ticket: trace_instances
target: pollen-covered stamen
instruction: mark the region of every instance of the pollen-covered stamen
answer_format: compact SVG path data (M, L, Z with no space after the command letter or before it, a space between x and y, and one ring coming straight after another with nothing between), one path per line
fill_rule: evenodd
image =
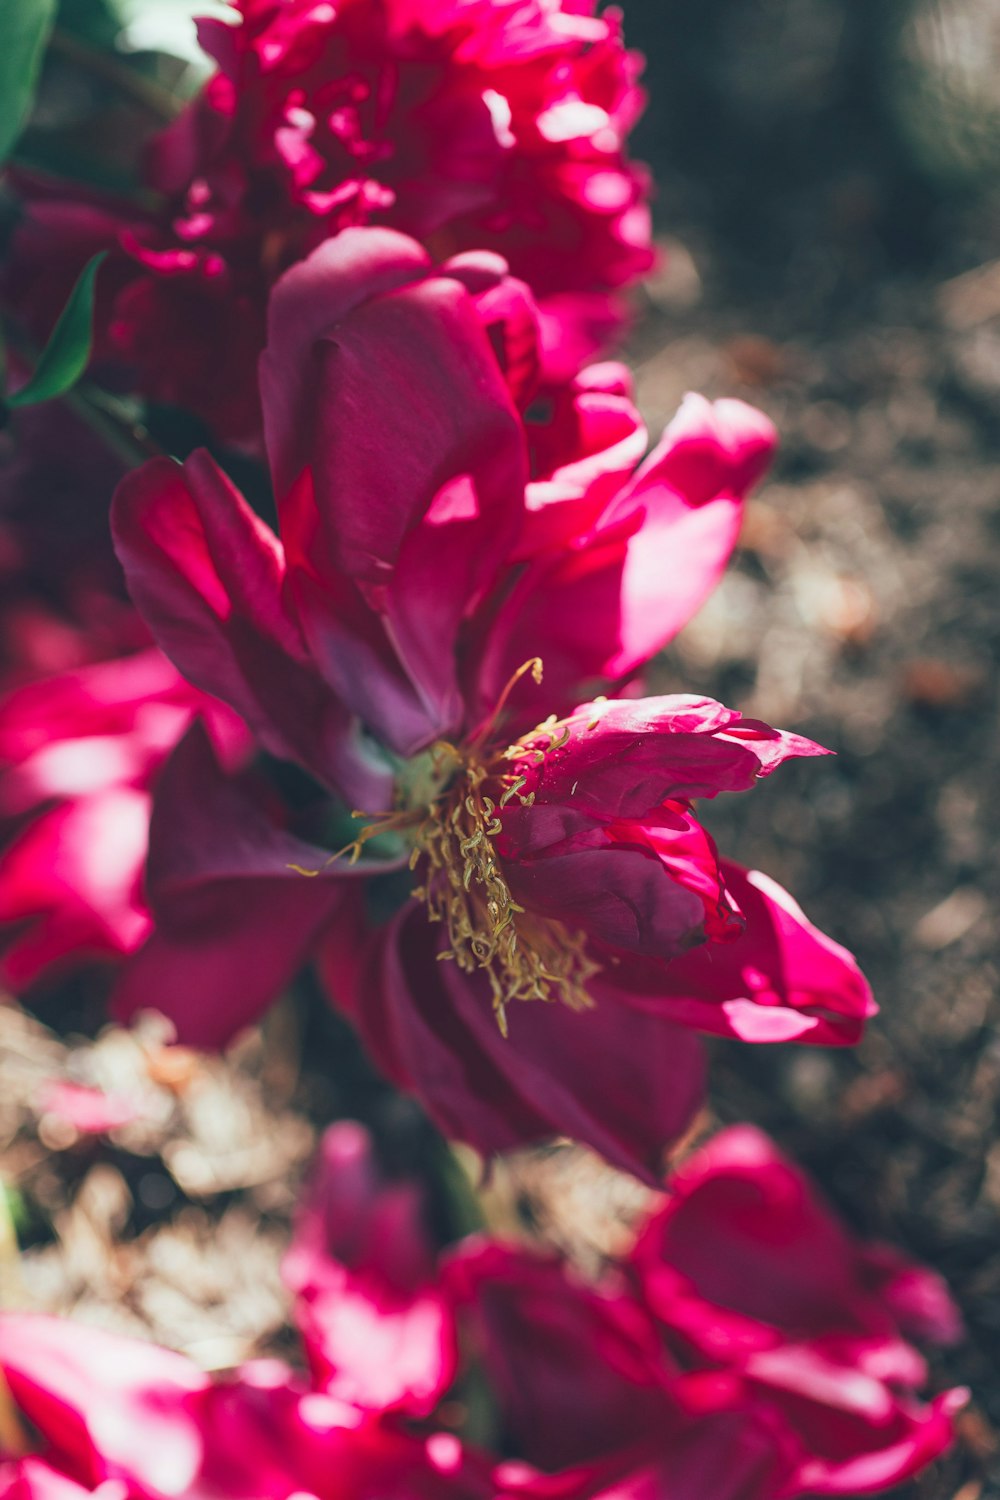
M516 800L523 809L531 806L535 795L528 785L539 765L568 741L570 728L551 717L519 741L502 749L495 744L496 724L516 684L528 673L540 684L542 662L533 657L512 676L492 712L471 737L457 745L442 741L407 765L396 780L396 808L379 814L356 812L351 816L368 820L357 836L317 869L290 866L305 876L316 876L344 857L355 864L369 839L392 831L413 841L409 864L422 878L413 895L425 903L430 921L446 924L448 945L438 958L455 962L466 974L484 970L491 986L494 1013L503 1036L507 1035L506 1005L515 1000L560 1001L577 1010L593 1005L587 986L600 967L588 953L585 933L571 933L561 922L524 908L514 899L494 842L503 830L503 810Z
M500 768L473 762L463 764L444 798L434 805L416 832L411 866L425 861L423 882L414 895L425 901L430 919L446 923L449 945L438 958L455 961L465 973L484 970L490 982L494 1009L502 1034L507 1035L506 1006L514 1000L559 1000L579 1010L592 1004L586 985L598 967L587 954L584 934L570 934L561 923L531 913L514 900L498 858L494 840L502 830L501 809L515 797L522 806L530 806L534 795L523 791L526 778L503 772Z
M348 865L357 864L368 841L384 834L403 832L415 822L413 811L402 810L372 815L362 810L353 810L351 818L368 820L354 839L332 854L319 867L307 867L292 863L286 867L308 878L314 878L323 873L338 861L347 856Z

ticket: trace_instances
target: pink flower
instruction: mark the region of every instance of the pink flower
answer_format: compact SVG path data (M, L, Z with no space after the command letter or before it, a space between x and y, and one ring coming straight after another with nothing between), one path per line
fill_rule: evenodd
M232 764L245 750L245 733L229 709L194 690L156 649L151 649L20 686L0 701L0 813L6 822L7 840L0 854L0 967L6 984L19 990L58 969L95 959L119 959L139 947L150 932L150 920L141 884L148 840L152 784L164 760L198 715L204 716L224 757Z
M265 427L279 515L280 544L206 455L198 453L181 469L165 461L126 478L115 502L116 541L134 597L181 669L204 689L236 703L272 754L297 759L360 803L377 795L372 756L357 743L358 721L395 754L409 757L492 709L512 674L553 637L545 696L522 679L523 725L530 728L548 707L571 708L589 679L630 672L670 638L711 589L734 543L742 496L759 475L773 446L773 428L741 403L690 403L649 464L630 474L646 437L626 395L595 380L574 394L574 413L525 430L515 407L533 362L531 301L495 257L461 257L437 269L415 243L386 231L346 231L284 277L272 300L270 341L261 366ZM517 612L535 624L529 655L508 603L516 595ZM650 555L663 559L663 588L654 597L647 576ZM601 611L583 597L581 573L597 583ZM581 643L569 657L561 641L575 632ZM536 479L528 473L526 435L534 454Z
M551 376L566 379L623 326L622 291L652 264L646 174L627 160L625 142L644 100L636 82L641 60L624 51L615 13L595 16L593 4L468 0L416 5L409 0L358 0L327 8L309 1L240 0L238 25L203 20L199 38L219 67L200 96L154 144L146 162L145 183L165 204L155 216L77 194L62 199L28 182L29 216L16 237L8 294L14 304L54 315L73 273L100 244L118 246L107 271L101 345L137 370L142 393L201 414L222 436L253 439L260 428L252 366L263 341L267 291L279 273L345 227L376 223L397 226L445 256L467 250L498 250L541 299L544 357Z
M296 1295L296 1313L316 1387L352 1405L372 1412L399 1409L416 1418L428 1416L455 1377L457 1350L452 1312L436 1282L435 1251L422 1219L423 1205L415 1183L382 1183L366 1131L348 1120L330 1127L323 1137L318 1161L299 1210L295 1237L283 1265L284 1280Z
M778 1414L799 1454L790 1493L829 1494L869 1493L904 1480L945 1449L952 1437L951 1417L966 1397L954 1390L921 1407L914 1393L927 1380L925 1362L901 1335L891 1288L904 1268L911 1287L906 1302L934 1306L935 1314L923 1327L955 1337L961 1323L938 1277L899 1260L896 1274L881 1287L871 1273L872 1252L857 1244L817 1199L807 1181L759 1131L741 1125L719 1135L673 1175L670 1198L643 1228L630 1259L642 1293L672 1355L688 1370L681 1397L695 1410L712 1410L761 1398Z
M532 1250L473 1240L460 1245L446 1264L445 1279L458 1310L464 1338L490 1380L505 1431L523 1458L554 1475L522 1477L526 1495L657 1494L652 1472L685 1473L686 1453L705 1488L691 1495L748 1493L788 1500L799 1495L872 1493L915 1474L948 1447L965 1392L951 1391L922 1406L915 1392L927 1381L924 1361L902 1337L892 1301L872 1282L872 1254L908 1277L912 1300L935 1306L934 1326L955 1335L958 1316L940 1279L897 1254L858 1245L819 1203L805 1179L754 1129L736 1126L694 1155L667 1183L668 1199L649 1218L629 1256L607 1268L597 1285L586 1285L563 1262ZM716 1472L709 1457L718 1442Z
M82 1493L127 1494L134 1500L164 1500L181 1495L219 1495L231 1500L288 1500L306 1493L318 1500L353 1500L379 1493L388 1500L490 1500L486 1466L446 1433L417 1439L310 1388L279 1361L254 1361L227 1375L209 1378L182 1355L84 1325L34 1314L0 1314L0 1367L18 1412L38 1435L38 1455L0 1457L0 1494L67 1500Z
M270 754L307 770L315 789L284 812L249 781L221 778L205 745L187 744L160 780L148 881L159 928L123 979L120 1013L162 997L186 1039L216 1045L263 1008L333 920L323 962L337 1003L350 1012L388 1074L422 1096L441 1126L487 1151L552 1133L573 1133L627 1168L655 1176L663 1143L683 1129L700 1094L699 1055L666 1020L751 1035L744 1013L768 1013L756 1032L826 1041L856 1036L872 1002L852 960L800 919L778 920L780 898L750 902L758 921L749 929L690 799L748 787L790 755L819 754L818 747L700 699L589 703L594 678L632 671L673 634L713 582L734 541L741 498L770 451L769 424L736 402L716 409L693 398L651 459L633 476L642 430L614 368L591 371L545 419L526 428L517 409L531 391L532 304L497 259L466 256L435 269L418 245L386 230L346 230L282 279L272 301L270 342L261 364L265 425L280 526L280 541L203 452L181 467L159 461L126 478L114 500L113 529L133 597L165 650L194 684L232 704ZM399 911L368 943L346 881L410 863L417 892L405 906L398 873L387 912ZM714 993L710 959L674 992L669 964L701 943L738 942L747 944ZM586 1013L570 1020L542 1006L520 1007L508 1047L490 1023L515 999L555 999ZM362 828L336 809L336 796L367 812ZM685 571L680 606L668 585ZM667 589L652 589L658 557ZM379 848L379 867L356 857Z
M324 973L334 1001L351 1016L383 1070L400 1086L420 1095L443 1130L488 1152L559 1131L584 1140L628 1170L655 1177L662 1145L682 1130L698 1100L700 1061L671 1021L754 1040L854 1041L873 1005L852 957L808 924L781 889L766 882L766 899L740 870L723 865L691 810L689 797L747 788L790 755L815 754L817 747L703 700L678 697L591 704L510 744L473 741L465 761L461 745L442 753L440 802L412 831L415 866L423 881L417 893L435 926L413 901L358 953L359 913L345 906L324 951ZM491 1007L502 1022L513 999L561 999L578 1012L570 1020L548 1004L515 1008L506 1043L488 1023ZM405 832L404 814L392 826Z

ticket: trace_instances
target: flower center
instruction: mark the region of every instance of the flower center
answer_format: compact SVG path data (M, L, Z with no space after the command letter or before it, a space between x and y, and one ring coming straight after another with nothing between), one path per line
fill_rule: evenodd
M403 835L413 844L408 865L422 877L412 894L425 904L430 922L445 924L449 944L437 957L455 962L465 974L483 970L490 983L494 1013L503 1036L508 1034L506 1006L514 1000L561 1001L577 1011L594 1005L587 986L600 967L588 953L585 933L573 933L561 922L525 908L514 899L494 842L503 829L502 811L513 800L529 808L535 798L519 765L535 766L564 744L570 731L551 718L515 744L504 747L494 737L495 725L515 684L528 672L541 681L541 662L536 658L525 663L511 678L491 715L472 737L458 746L442 740L408 764L397 778L395 809L376 815L356 811L353 817L367 820L355 839L329 859L325 867L345 855L355 864L369 840L388 832ZM291 866L304 876L317 876L322 870Z
M429 920L446 924L449 945L437 957L455 961L466 974L483 969L490 983L494 1013L503 1036L507 1035L506 1005L515 1000L560 1000L577 1010L592 1006L586 983L600 967L588 956L584 933L571 934L562 923L527 910L514 899L493 842L502 830L502 810L514 798L527 808L535 796L522 790L526 778L503 769L509 753L503 750L486 762L465 758L452 745L440 744L433 753L444 760L453 758L454 772L445 794L432 802L414 834L411 868L422 865L424 878L413 894L426 904Z

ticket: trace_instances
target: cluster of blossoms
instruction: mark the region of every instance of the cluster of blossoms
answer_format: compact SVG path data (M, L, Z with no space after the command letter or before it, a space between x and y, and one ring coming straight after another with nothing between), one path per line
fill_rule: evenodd
M564 1135L653 1187L704 1102L703 1033L750 1043L855 1044L876 1007L859 966L770 878L721 857L695 809L824 749L701 695L643 696L642 672L710 594L736 544L744 501L776 445L771 422L743 402L689 396L652 451L623 366L600 358L625 319L624 289L651 264L644 175L624 151L642 97L614 15L585 0L234 0L231 22L202 22L201 42L218 67L200 95L148 147L137 201L118 201L26 175L0 296L32 338L44 337L83 263L103 248L91 376L182 415L214 444L128 469L73 438L79 472L64 474L56 434L74 432L80 411L20 412L0 439L0 567L19 587L0 612L0 975L17 992L97 960L111 968L110 1012L121 1022L155 1008L188 1046L219 1048L258 1019L309 962L383 1074L482 1156ZM310 1376L268 1360L210 1379L178 1355L32 1314L0 1314L0 1498L162 1500L172 1497L469 1500L774 1500L875 1491L916 1471L948 1445L958 1391L921 1405L925 1368L908 1337L952 1340L958 1318L936 1278L885 1250L857 1246L766 1139L746 1127L724 1132L678 1170L626 1254L588 1284L558 1257L483 1237L437 1253L415 1185L381 1182L363 1131L333 1126L285 1267ZM43 579L35 490L75 499L75 532ZM483 1380L492 1404L474 1421Z
M253 365L263 343L267 293L281 272L345 227L376 223L404 229L442 257L470 249L498 249L537 293L542 313L547 371L556 379L569 376L624 323L623 289L652 265L645 173L627 160L624 142L642 106L637 59L623 50L614 13L595 16L593 0L569 4L537 0L234 0L234 22L202 21L199 40L218 68L198 98L150 145L141 173L148 210L33 179L23 183L30 208L14 239L7 292L41 329L51 325L76 272L100 248L114 251L104 277L98 358L127 366L130 383L146 396L194 411L223 438L252 442L260 424Z
M345 1121L329 1129L285 1267L308 1366L308 1378L276 1360L257 1361L210 1379L180 1355L93 1329L32 1314L0 1314L0 1494L15 1500L81 1500L92 1494L142 1500L209 1495L244 1500L418 1496L425 1500L599 1500L626 1495L688 1500L770 1500L870 1493L909 1476L947 1445L962 1390L920 1403L925 1364L907 1338L950 1341L958 1333L958 1318L939 1280L891 1253L854 1243L767 1139L749 1128L731 1128L689 1159L640 1229L631 1251L588 1285L558 1258L525 1246L476 1236L437 1256L414 1183L380 1181L362 1128Z

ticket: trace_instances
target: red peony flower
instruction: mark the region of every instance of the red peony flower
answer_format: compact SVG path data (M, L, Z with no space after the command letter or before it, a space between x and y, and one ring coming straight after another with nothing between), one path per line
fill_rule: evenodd
M351 1014L386 1073L422 1097L441 1126L487 1151L552 1133L574 1134L629 1169L655 1175L663 1143L684 1128L701 1093L698 1051L668 1020L749 1036L853 1041L872 1005L853 960L770 894L753 887L748 925L690 799L749 787L788 756L821 754L817 747L698 698L589 702L595 680L632 671L673 634L713 582L733 543L741 496L764 464L772 433L762 417L737 403L690 402L652 457L633 474L639 424L613 371L582 378L557 408L526 429L515 403L530 391L530 302L494 259L463 257L436 270L416 244L384 230L347 230L286 276L275 292L261 382L281 539L258 519L207 455L150 465L125 479L114 500L114 532L133 598L165 650L193 683L236 707L267 752L310 773L295 810L275 818L257 782L222 777L205 745L190 740L162 775L148 877L158 930L123 977L119 1009L160 1003L189 1042L217 1044L262 1010L332 922L323 964L337 1003ZM354 897L381 869L370 896L391 919L371 931ZM692 950L728 943L742 952L719 972ZM505 1043L509 1003L561 999L579 1013L572 1018L545 1004L518 1006ZM336 810L336 796L365 811L362 826ZM675 988L671 964L689 953L690 969Z
M667 1203L650 1217L629 1259L643 1296L671 1353L687 1371L684 1399L700 1411L761 1399L778 1415L798 1453L790 1494L843 1495L875 1492L911 1476L945 1449L952 1439L951 1416L965 1401L964 1391L951 1391L922 1407L914 1395L928 1377L923 1359L902 1335L915 1321L923 1334L954 1340L962 1326L940 1278L900 1257L869 1249L855 1242L815 1195L808 1181L758 1130L741 1125L718 1136L674 1174ZM908 1318L905 1308L934 1307L933 1318Z
M890 1280L878 1286L869 1271L874 1258L895 1260L896 1275L936 1308L935 1330L955 1338L961 1322L939 1277L896 1254L859 1245L817 1200L808 1181L757 1130L737 1126L717 1136L668 1180L666 1202L651 1213L628 1257L610 1265L597 1285L586 1286L556 1258L483 1240L465 1242L446 1264L445 1277L471 1348L489 1378L507 1428L525 1459L545 1470L563 1469L557 1485L527 1483L526 1494L598 1494L613 1466L635 1465L637 1493L645 1493L649 1468L676 1474L685 1441L692 1441L704 1488L691 1496L761 1494L782 1497L874 1493L913 1475L950 1446L953 1418L967 1394L955 1389L923 1406L915 1394L928 1378L923 1358L903 1338ZM703 1421L720 1443L717 1472L709 1466Z
M107 271L99 352L133 366L142 394L192 409L226 438L254 439L260 425L253 363L262 344L268 289L283 270L347 227L379 222L402 229L444 256L471 249L499 250L540 299L545 365L553 378L568 378L623 325L622 291L652 264L646 174L627 160L624 143L644 101L636 82L641 60L623 50L616 12L595 16L593 4L511 0L352 0L333 6L306 0L236 0L233 22L202 21L199 37L219 68L197 100L155 141L147 162L146 185L163 204L154 214L27 184L30 211L15 240L7 293L19 306L51 322L76 271L96 247L118 246Z

